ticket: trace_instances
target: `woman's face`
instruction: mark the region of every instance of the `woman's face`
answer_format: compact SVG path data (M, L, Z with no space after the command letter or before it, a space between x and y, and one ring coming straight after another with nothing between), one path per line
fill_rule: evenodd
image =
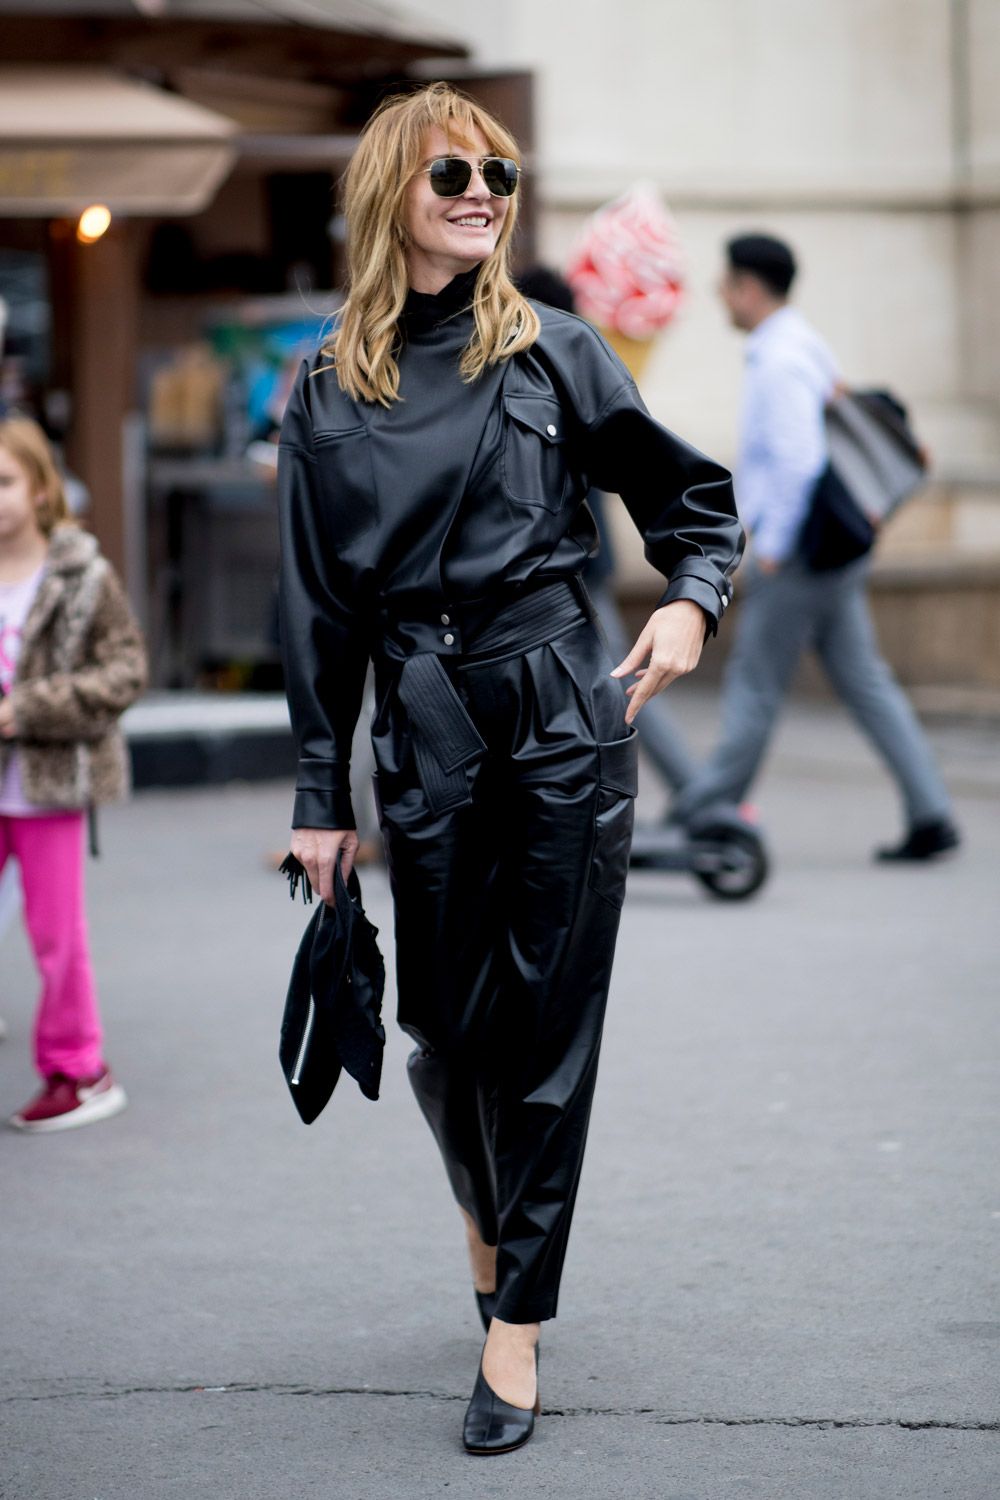
M38 520L38 500L26 471L10 451L0 443L0 542L18 539L35 531L42 535Z
M459 198L441 198L433 192L427 172L419 172L407 186L406 225L410 237L406 252L410 286L417 291L436 294L456 276L485 260L493 252L508 210L509 199L491 196L478 171L473 172L465 193ZM479 131L474 132L469 149L450 141L442 127L431 127L425 138L422 168L438 157L458 156L477 166L482 158L493 154Z

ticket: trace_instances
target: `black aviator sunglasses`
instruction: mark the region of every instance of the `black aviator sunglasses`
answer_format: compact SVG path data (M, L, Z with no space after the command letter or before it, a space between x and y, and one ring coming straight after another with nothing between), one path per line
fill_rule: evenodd
M462 157L443 157L434 160L421 170L429 175L431 188L437 196L444 198L457 198L467 192L475 165ZM478 165L478 169L491 196L508 198L512 196L517 186L521 169L513 159L498 157L485 157Z

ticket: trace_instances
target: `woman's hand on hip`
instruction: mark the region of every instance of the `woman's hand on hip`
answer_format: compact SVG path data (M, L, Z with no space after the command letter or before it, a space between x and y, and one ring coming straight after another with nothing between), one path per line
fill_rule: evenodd
M637 680L625 689L630 700L625 715L626 724L631 724L646 701L676 679L692 671L700 659L706 632L706 617L700 606L689 600L677 600L654 611L630 653L611 675L619 679L632 673Z
M342 830L299 828L292 831L290 850L303 866L314 889L323 901L332 905L334 901L334 870L339 856L342 875L346 883L352 868L359 841L358 835L355 829Z

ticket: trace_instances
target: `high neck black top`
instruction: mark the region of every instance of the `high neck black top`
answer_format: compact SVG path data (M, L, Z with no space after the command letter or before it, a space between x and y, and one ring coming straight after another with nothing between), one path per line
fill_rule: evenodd
M474 332L474 269L456 278L436 296L410 292L401 318L398 354L400 399L388 406L349 398L324 355L302 368L282 425L278 488L282 530L282 634L288 693L302 764L295 826L351 827L346 768L369 656L378 653L389 620L395 637L444 657L461 657L464 642L453 621L470 601L502 601L513 589L577 574L597 539L585 498L590 485L620 494L646 542L646 555L670 582L663 601L687 597L700 605L713 628L732 592L727 575L739 556L741 536L728 471L683 444L649 416L627 371L591 326L570 315L536 304L542 330L535 345L465 381L460 360Z
M507 366L496 364L471 383L460 375L461 358L476 329L472 304L478 267L470 270L433 295L409 291L401 322L398 357L400 401L387 409L376 405L369 413L371 459L386 528L386 544L381 557L379 593L397 596L397 609L422 604L427 596L457 599L476 598L504 579L496 557L497 523L510 532L510 518L498 490L496 475L502 417L500 394ZM503 514L491 517L499 499Z
M461 314L468 314L468 322L463 316L463 322L467 328L472 321L471 306L474 296L479 267L475 267L457 276L436 294L427 294L411 289L408 293L403 312L402 319L404 337L434 329Z

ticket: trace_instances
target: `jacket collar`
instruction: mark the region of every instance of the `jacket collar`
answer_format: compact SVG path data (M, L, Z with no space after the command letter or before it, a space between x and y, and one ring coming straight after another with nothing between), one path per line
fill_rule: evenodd
M45 571L24 627L24 642L35 639L47 625L71 583L73 575L82 573L98 555L97 539L69 522L56 527L50 536Z
M746 337L745 348L747 360L752 362L763 349L788 337L794 337L804 323L802 315L797 308L789 304L785 304L774 311L759 323Z
M66 574L81 571L98 555L98 544L96 538L72 523L63 523L54 529L50 536L46 568L48 574Z

